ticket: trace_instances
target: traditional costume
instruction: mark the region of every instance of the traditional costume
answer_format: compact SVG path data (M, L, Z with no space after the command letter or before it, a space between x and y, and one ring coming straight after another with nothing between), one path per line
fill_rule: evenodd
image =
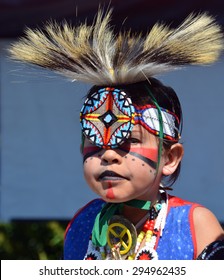
M182 121L171 108L162 105L147 85L156 75L188 65L203 65L215 62L218 58L223 48L223 37L220 26L215 22L214 18L204 13L197 15L191 15L178 27L174 29L162 24L155 24L146 36L133 34L132 31L115 34L109 23L111 18L111 9L104 14L100 9L95 21L91 26L84 24L77 27L72 27L65 23L61 26L56 23L49 23L44 30L33 30L27 29L25 38L13 45L10 51L13 58L49 69L68 77L73 81L77 80L94 85L89 94L81 110L80 119L83 135L96 147L85 153L84 158L88 157L101 149L122 149L128 153L135 153L125 149L125 144L135 124L140 124L148 131L158 137L159 145L157 161L142 157L140 158L157 171L161 155L163 140L167 140L174 143L180 141ZM196 246L192 214L194 210L198 205L167 194L165 188L161 185L160 198L153 206L150 201L133 200L122 203L107 203L100 199L93 200L79 211L68 226L65 236L64 253L64 259L135 259L139 260L146 259L177 259L190 260L196 258ZM122 216L122 209L126 205L146 210L148 215L135 226ZM150 97L150 104L136 104L129 95L128 88L142 87ZM211 246L216 248L211 255L210 250L208 254L213 257L218 254L223 254L223 244L217 242ZM200 258L206 259L206 253L212 247L208 247ZM143 247L141 246L144 238L146 240ZM136 234L139 227L141 232Z

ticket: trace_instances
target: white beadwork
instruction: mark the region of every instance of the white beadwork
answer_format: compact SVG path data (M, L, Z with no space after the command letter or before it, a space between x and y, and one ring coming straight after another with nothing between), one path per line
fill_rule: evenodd
M146 240L145 244L145 246L137 253L138 250L141 244L137 244L135 252L136 253L135 259L139 259L140 256L145 252L151 253L152 259L158 259L158 255L156 251L154 250L155 244L156 246L157 237L153 235L150 240L151 241ZM166 193L166 201L162 200L161 203L161 208L157 217L155 224L154 230L157 229L161 237L162 233L162 232L164 228L166 219L167 211L167 204L168 200L167 195ZM146 238L147 240L147 232L146 234Z

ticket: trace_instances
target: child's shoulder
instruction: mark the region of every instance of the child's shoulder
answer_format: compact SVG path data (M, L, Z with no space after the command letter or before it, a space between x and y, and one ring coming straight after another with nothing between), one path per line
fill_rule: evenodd
M74 216L69 223L66 229L64 237L64 259L82 259L87 249L89 239L93 226L94 221L97 215L101 209L105 202L101 199L93 199L77 211Z
M87 203L76 212L73 217L70 221L67 227L65 233L65 237L67 234L69 229L71 229L71 227L77 226L84 221L88 221L91 224L95 218L96 216L102 208L102 207L105 203L106 202L99 198L97 198L92 200Z
M189 201L176 196L170 195L169 193L168 198L168 202L170 207L175 207L189 205L194 207L198 207L199 206L204 207L201 204L194 202Z

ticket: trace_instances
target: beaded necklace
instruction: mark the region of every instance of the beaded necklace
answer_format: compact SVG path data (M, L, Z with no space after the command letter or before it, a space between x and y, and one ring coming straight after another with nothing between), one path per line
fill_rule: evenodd
M162 236L162 232L165 225L166 216L167 210L167 204L165 200L162 200L162 201L156 204L155 205L155 206L151 208L149 212L149 216L144 225L140 233L137 238L137 242L134 255L128 257L129 260L135 259L140 260L145 260L158 259L158 255L155 249L157 238ZM145 237L145 243L144 247L139 250L140 247L144 239Z
M116 215L112 218L110 223L108 232L111 231L109 234L107 232L108 241L106 245L102 246L97 246L93 244L92 238L90 238L87 251L84 260L101 260L110 259L147 260L158 259L157 253L155 249L156 243L158 238L162 236L162 233L165 223L167 211L167 203L168 201L166 192L161 191L161 199L155 204L151 206L147 214L146 221L145 223L141 221L135 226L126 219L120 215ZM141 226L142 223L144 223L140 232L137 237L136 228ZM113 233L112 242L110 236L111 232ZM127 236L125 241L123 240L125 236ZM144 245L141 249L141 247L145 241Z

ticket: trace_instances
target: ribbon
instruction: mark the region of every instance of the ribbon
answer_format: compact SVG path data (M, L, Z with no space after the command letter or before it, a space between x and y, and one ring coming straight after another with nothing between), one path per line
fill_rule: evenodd
M135 200L137 199L122 203L107 203L103 206L101 210L97 215L94 224L92 232L92 242L95 246L102 247L106 245L107 243L107 237L108 223L111 218L115 213L120 213L124 205L126 205L137 208L145 210L149 210L151 205L151 201Z

